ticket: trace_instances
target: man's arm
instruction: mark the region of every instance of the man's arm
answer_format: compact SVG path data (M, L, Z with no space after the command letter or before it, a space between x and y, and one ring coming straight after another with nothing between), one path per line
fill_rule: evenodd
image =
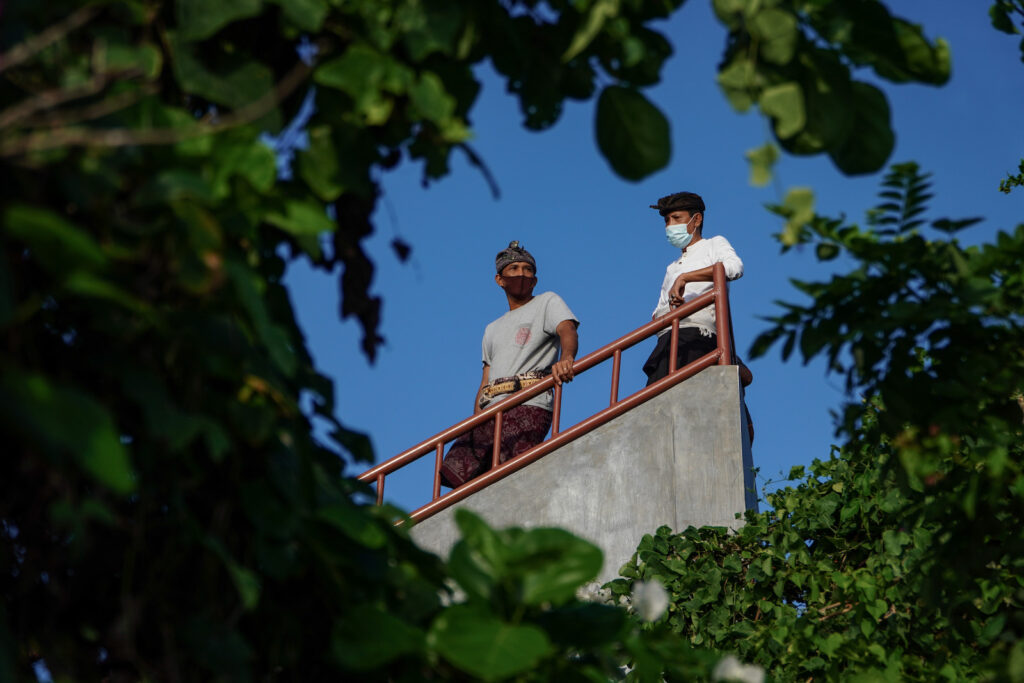
M551 370L556 384L573 381L574 373L572 367L578 348L578 334L575 320L562 320L555 329L560 339L561 349L560 360L553 364Z
M677 277L670 290L669 301L670 306L674 308L682 304L684 300L684 291L687 282L704 282L713 281L713 265L696 270L682 273Z
M489 383L489 365L485 364L483 365L482 378L481 383L475 398L473 414L475 414L481 411L480 400L484 387Z
M712 259L713 263L723 263L727 280L734 280L743 276L743 266L742 262L731 245L723 236L711 237ZM708 282L713 281L713 265L696 270L680 274L676 279L670 290L670 306L674 308L683 303L685 286L687 282Z

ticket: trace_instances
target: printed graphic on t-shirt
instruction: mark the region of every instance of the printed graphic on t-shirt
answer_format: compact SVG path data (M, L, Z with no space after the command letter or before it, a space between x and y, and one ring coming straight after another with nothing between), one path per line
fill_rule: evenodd
M524 346L529 340L531 336L531 327L521 327L517 332L515 338L515 344L519 346Z

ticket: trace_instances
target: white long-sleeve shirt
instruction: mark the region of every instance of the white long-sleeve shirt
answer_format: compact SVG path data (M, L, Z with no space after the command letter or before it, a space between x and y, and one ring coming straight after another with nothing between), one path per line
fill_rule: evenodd
M672 285L680 274L699 270L719 262L723 264L727 280L735 280L743 275L743 264L727 239L721 236L707 237L687 247L679 258L668 265L658 301L652 316L657 318L670 312L669 295ZM715 309L713 305L680 320L680 327L698 327L703 335L708 336L715 333L716 327ZM713 288L713 282L689 282L685 284L684 301L688 302ZM658 334L668 332L671 328L667 328Z

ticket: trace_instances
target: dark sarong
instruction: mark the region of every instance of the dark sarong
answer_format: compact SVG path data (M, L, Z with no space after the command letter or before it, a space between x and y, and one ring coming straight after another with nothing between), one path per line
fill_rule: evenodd
M680 328L677 344L677 370L713 351L717 346L717 336L704 337L697 328ZM648 377L647 386L668 375L671 338L671 332L660 335L654 349L642 368ZM751 383L752 377L750 371L738 356L733 359L740 368L741 387L745 387ZM754 429L751 416L743 397L743 410L746 414L748 431L751 444L754 438Z
M698 328L690 327L680 327L678 336L676 369L681 368L715 350L717 346L717 335L703 336ZM659 336L656 346L642 368L648 377L647 386L668 375L671 338L671 331Z
M493 419L457 438L444 458L441 470L441 483L452 489L491 469L495 423ZM536 406L520 405L503 412L499 461L503 463L543 441L551 425L553 412Z

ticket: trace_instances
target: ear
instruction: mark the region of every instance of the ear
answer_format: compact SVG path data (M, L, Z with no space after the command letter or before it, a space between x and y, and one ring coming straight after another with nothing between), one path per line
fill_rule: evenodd
M503 284L502 280L503 280L502 276L500 274L496 274L495 277L495 282L496 282L498 286L503 288Z
M694 228L694 232L701 231L702 234L703 218L703 212L699 213L695 213L693 223Z

